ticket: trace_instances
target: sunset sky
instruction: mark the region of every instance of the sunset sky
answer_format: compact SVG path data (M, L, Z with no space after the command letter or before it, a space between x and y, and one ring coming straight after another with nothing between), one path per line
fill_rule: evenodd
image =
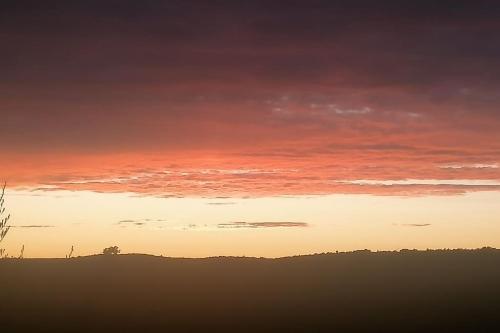
M446 248L500 246L500 5L495 1L143 1L86 1L7 1L0 3L0 180L8 183L6 206L12 217L12 228L2 244L13 255L24 245L26 257L63 257L74 244L76 256L97 253L107 246L118 245L123 251L193 257L220 255L277 256L357 249Z

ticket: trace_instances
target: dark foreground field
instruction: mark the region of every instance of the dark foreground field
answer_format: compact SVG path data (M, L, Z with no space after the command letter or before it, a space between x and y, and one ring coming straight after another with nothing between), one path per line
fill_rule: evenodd
M232 258L176 259L139 255L97 256L68 259L48 259L0 260L0 332L149 332L173 332L186 331L209 332L360 332L499 332L500 316L500 250L484 249L473 251L446 251L373 253L361 252L307 256L277 259Z

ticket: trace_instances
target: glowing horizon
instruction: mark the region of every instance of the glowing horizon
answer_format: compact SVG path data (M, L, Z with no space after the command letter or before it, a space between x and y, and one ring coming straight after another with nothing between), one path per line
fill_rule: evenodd
M365 249L378 250L457 248L500 247L498 215L500 217L499 193L485 192L456 196L420 197L403 197L360 195L309 196L252 198L159 198L126 194L56 191L47 194L25 191L7 191L10 211L13 215L12 229L5 244L9 254L15 255L24 244L26 257L63 257L71 246L75 245L75 255L87 255L99 253L105 246L118 245L124 253L141 253L179 257L236 256L276 257L305 254Z

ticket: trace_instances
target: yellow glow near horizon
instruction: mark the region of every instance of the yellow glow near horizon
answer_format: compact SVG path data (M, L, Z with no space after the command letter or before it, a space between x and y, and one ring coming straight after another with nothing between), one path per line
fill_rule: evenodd
M428 197L391 197L360 195L339 195L303 197L276 197L245 199L163 198L139 197L128 194L102 194L90 192L27 192L10 190L7 194L8 210L12 214L11 229L3 244L10 255L16 255L24 243L26 257L64 257L71 246L75 245L75 256L99 253L105 247L116 244L126 253L145 253L169 256L200 257L223 255L240 255L274 257L341 250L369 249L374 250L395 250L403 248L473 248L485 246L500 247L500 192L481 192L458 196ZM309 227L221 228L220 224L234 222L305 222Z

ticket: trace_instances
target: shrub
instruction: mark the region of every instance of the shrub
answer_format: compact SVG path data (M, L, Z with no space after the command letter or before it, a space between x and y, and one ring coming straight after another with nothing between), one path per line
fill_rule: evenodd
M0 242L4 239L10 229L10 225L9 227L8 222L10 219L10 213L6 216L4 204L5 202L5 195L6 183L4 183L4 184L1 191L0 198ZM3 255L5 251L4 249L0 249L0 257L3 257Z
M74 246L71 246L70 252L66 255L66 258L72 258L72 257L74 250Z
M113 246L111 247L110 247L103 249L102 253L105 255L118 255L120 252L120 250L118 246Z

